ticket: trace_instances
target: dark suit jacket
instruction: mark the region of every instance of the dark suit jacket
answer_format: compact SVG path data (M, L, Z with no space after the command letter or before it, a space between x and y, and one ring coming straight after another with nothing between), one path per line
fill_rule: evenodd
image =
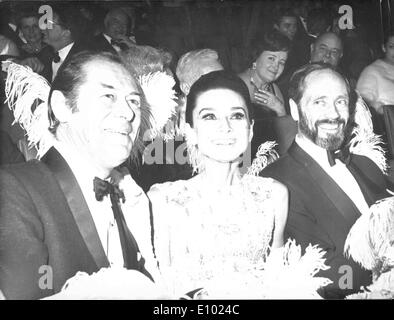
M103 52L111 52L115 54L117 54L117 52L113 47L107 40L104 36L103 34L99 34L92 39L92 41L89 46L90 46L92 50Z
M0 165L13 163L17 163L24 162L25 160L23 155L18 148L13 142L8 133L2 130L0 130Z
M3 167L0 171L0 287L7 299L37 299L59 292L67 279L75 275L79 271L90 273L96 272L103 267L108 267L109 263L99 238L94 222L75 177L65 161L55 149L51 149L41 161L34 160L24 164L19 164ZM135 268L145 273L142 258ZM45 280L51 277L46 266L50 266L53 274L49 282Z
M351 259L344 258L344 244L350 229L360 215L359 211L350 199L335 182L308 154L294 142L287 154L263 170L261 175L274 178L286 185L289 191L289 209L288 218L285 230L285 238L292 238L305 249L309 244L318 245L327 252L326 257L326 264L330 266L329 270L320 272L319 276L329 277L334 282L319 292L325 298L340 299L349 294L357 291L361 285L369 285L372 280L370 272L363 269ZM372 205L377 200L387 197L385 180L378 167L368 158L356 155L352 155L351 161L352 173L356 170L361 172L364 176L362 180L354 175L359 184L368 205ZM350 285L347 277L348 265L352 271L352 289L342 290L341 283Z
M43 76L51 83L52 81L53 70L52 69L52 65L53 49L51 54L45 54L40 60L43 62L44 66ZM68 61L75 55L81 51L90 50L92 49L89 44L84 43L80 42L75 42L58 71L59 72L62 67Z

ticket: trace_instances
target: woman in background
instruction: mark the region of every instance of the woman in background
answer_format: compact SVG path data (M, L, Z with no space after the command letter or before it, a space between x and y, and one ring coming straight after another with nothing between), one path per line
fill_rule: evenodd
M254 48L252 51L253 58L251 67L246 70L239 75L248 88L251 101L254 109L255 117L254 138L252 142L251 149L252 155L256 154L257 149L259 145L266 141L276 141L278 145L276 148L280 155L284 154L293 141L296 131L296 127L295 123L289 114L287 114L283 96L279 88L275 83L283 72L289 54L290 42L288 38L274 29L270 32L265 34L262 39L256 39L253 44Z
M371 108L375 109L378 114L383 114L383 105L394 105L394 31L391 31L385 39L383 47L384 57L375 61L363 70L357 82L357 89L361 95Z
M282 94L278 86L274 83L282 73L287 60L290 44L288 39L277 31L274 30L265 34L262 40L256 39L252 51L253 60L251 67L246 70L239 75L248 87L250 97L255 109L255 118L257 119L275 116L282 116L286 114Z

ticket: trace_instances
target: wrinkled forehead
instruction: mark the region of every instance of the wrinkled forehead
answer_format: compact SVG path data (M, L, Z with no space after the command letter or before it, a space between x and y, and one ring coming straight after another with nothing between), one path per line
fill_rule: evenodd
M316 42L316 46L325 46L331 49L335 49L342 50L342 43L340 39L335 36L331 36L324 36Z
M127 24L128 22L128 17L126 13L122 11L118 10L114 11L113 11L107 14L106 19L106 21L107 23L120 22Z
M125 91L136 91L140 92L139 86L138 86L136 81L130 72L126 68L123 64L100 58L96 58L98 59L91 60L87 62L83 65L82 70L84 74L84 84L95 86L105 87Z
M349 97L348 87L344 79L341 75L334 71L329 69L322 70L316 70L307 75L304 81L304 90L303 94L302 99L312 96L325 95L344 95Z

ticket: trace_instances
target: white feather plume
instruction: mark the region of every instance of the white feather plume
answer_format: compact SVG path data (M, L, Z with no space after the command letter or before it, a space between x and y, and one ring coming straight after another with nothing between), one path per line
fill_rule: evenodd
M358 128L354 128L353 133L353 137L349 144L349 149L350 153L360 155L367 157L373 161L380 169L386 175L388 171L388 166L387 161L385 155L385 151L382 146L383 142L380 136L366 131Z
M346 240L344 249L346 255L350 256L365 268L373 271L375 275L379 275L383 269L390 267L394 267L394 196L380 200L370 208L369 212L361 216L356 222L351 229Z
M164 133L163 129L166 125L171 117L175 114L177 104L176 99L176 94L174 89L175 81L173 77L165 73L166 72L160 72L151 73L140 76L138 80L143 90L148 106L149 111L147 114L149 118L148 120L149 128L145 128L149 131L148 138L153 139L157 136L161 136L165 139L170 139L173 135L172 131L167 130ZM146 139L146 131L143 134Z
M373 133L373 127L372 116L369 109L367 105L359 93L358 98L356 102L354 114L354 121L357 125L357 126L363 130L368 132Z
M274 141L267 141L260 145L256 154L256 157L253 161L251 165L247 170L247 174L250 175L258 176L259 174L266 166L275 161L280 157L274 148L278 144Z
M368 107L360 95L358 95L358 99L356 103L354 118L355 126L351 134L352 138L349 143L349 149L350 153L361 155L370 158L380 169L385 174L387 175L388 167L383 146L383 142L381 137L373 132L373 128L372 117Z
M19 123L21 127L25 130L28 140L28 144L29 148L34 147L37 149L37 157L41 158L52 145L52 136L48 129L49 128L48 107L47 102L50 90L50 86L46 79L35 73L28 67L13 63L11 63L8 70L5 88L6 97L6 101L9 107L13 112L15 118L14 123Z
M299 298L304 299L317 299L321 298L316 291L319 289L333 282L327 278L314 276L321 270L326 270L331 268L325 264L325 252L317 246L308 245L303 256L301 252L301 246L296 244L295 240L290 239L283 247L272 250L264 264L262 288L266 297L273 299L284 299L288 298L295 299Z

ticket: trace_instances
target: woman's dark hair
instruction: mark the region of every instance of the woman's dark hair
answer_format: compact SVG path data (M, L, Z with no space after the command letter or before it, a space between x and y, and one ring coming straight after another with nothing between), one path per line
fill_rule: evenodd
M290 51L291 43L289 39L278 31L274 29L270 30L272 31L267 32L260 38L256 38L252 43L251 49L252 59L252 63L265 51L269 51L276 52L283 51L287 52Z
M186 118L186 122L193 128L193 110L195 109L197 100L199 96L203 93L213 89L228 89L233 91L237 93L244 99L247 109L250 123L253 120L254 116L249 93L248 89L244 82L234 73L228 71L222 70L211 72L202 76L192 85L189 93L187 97L186 110L185 116Z

